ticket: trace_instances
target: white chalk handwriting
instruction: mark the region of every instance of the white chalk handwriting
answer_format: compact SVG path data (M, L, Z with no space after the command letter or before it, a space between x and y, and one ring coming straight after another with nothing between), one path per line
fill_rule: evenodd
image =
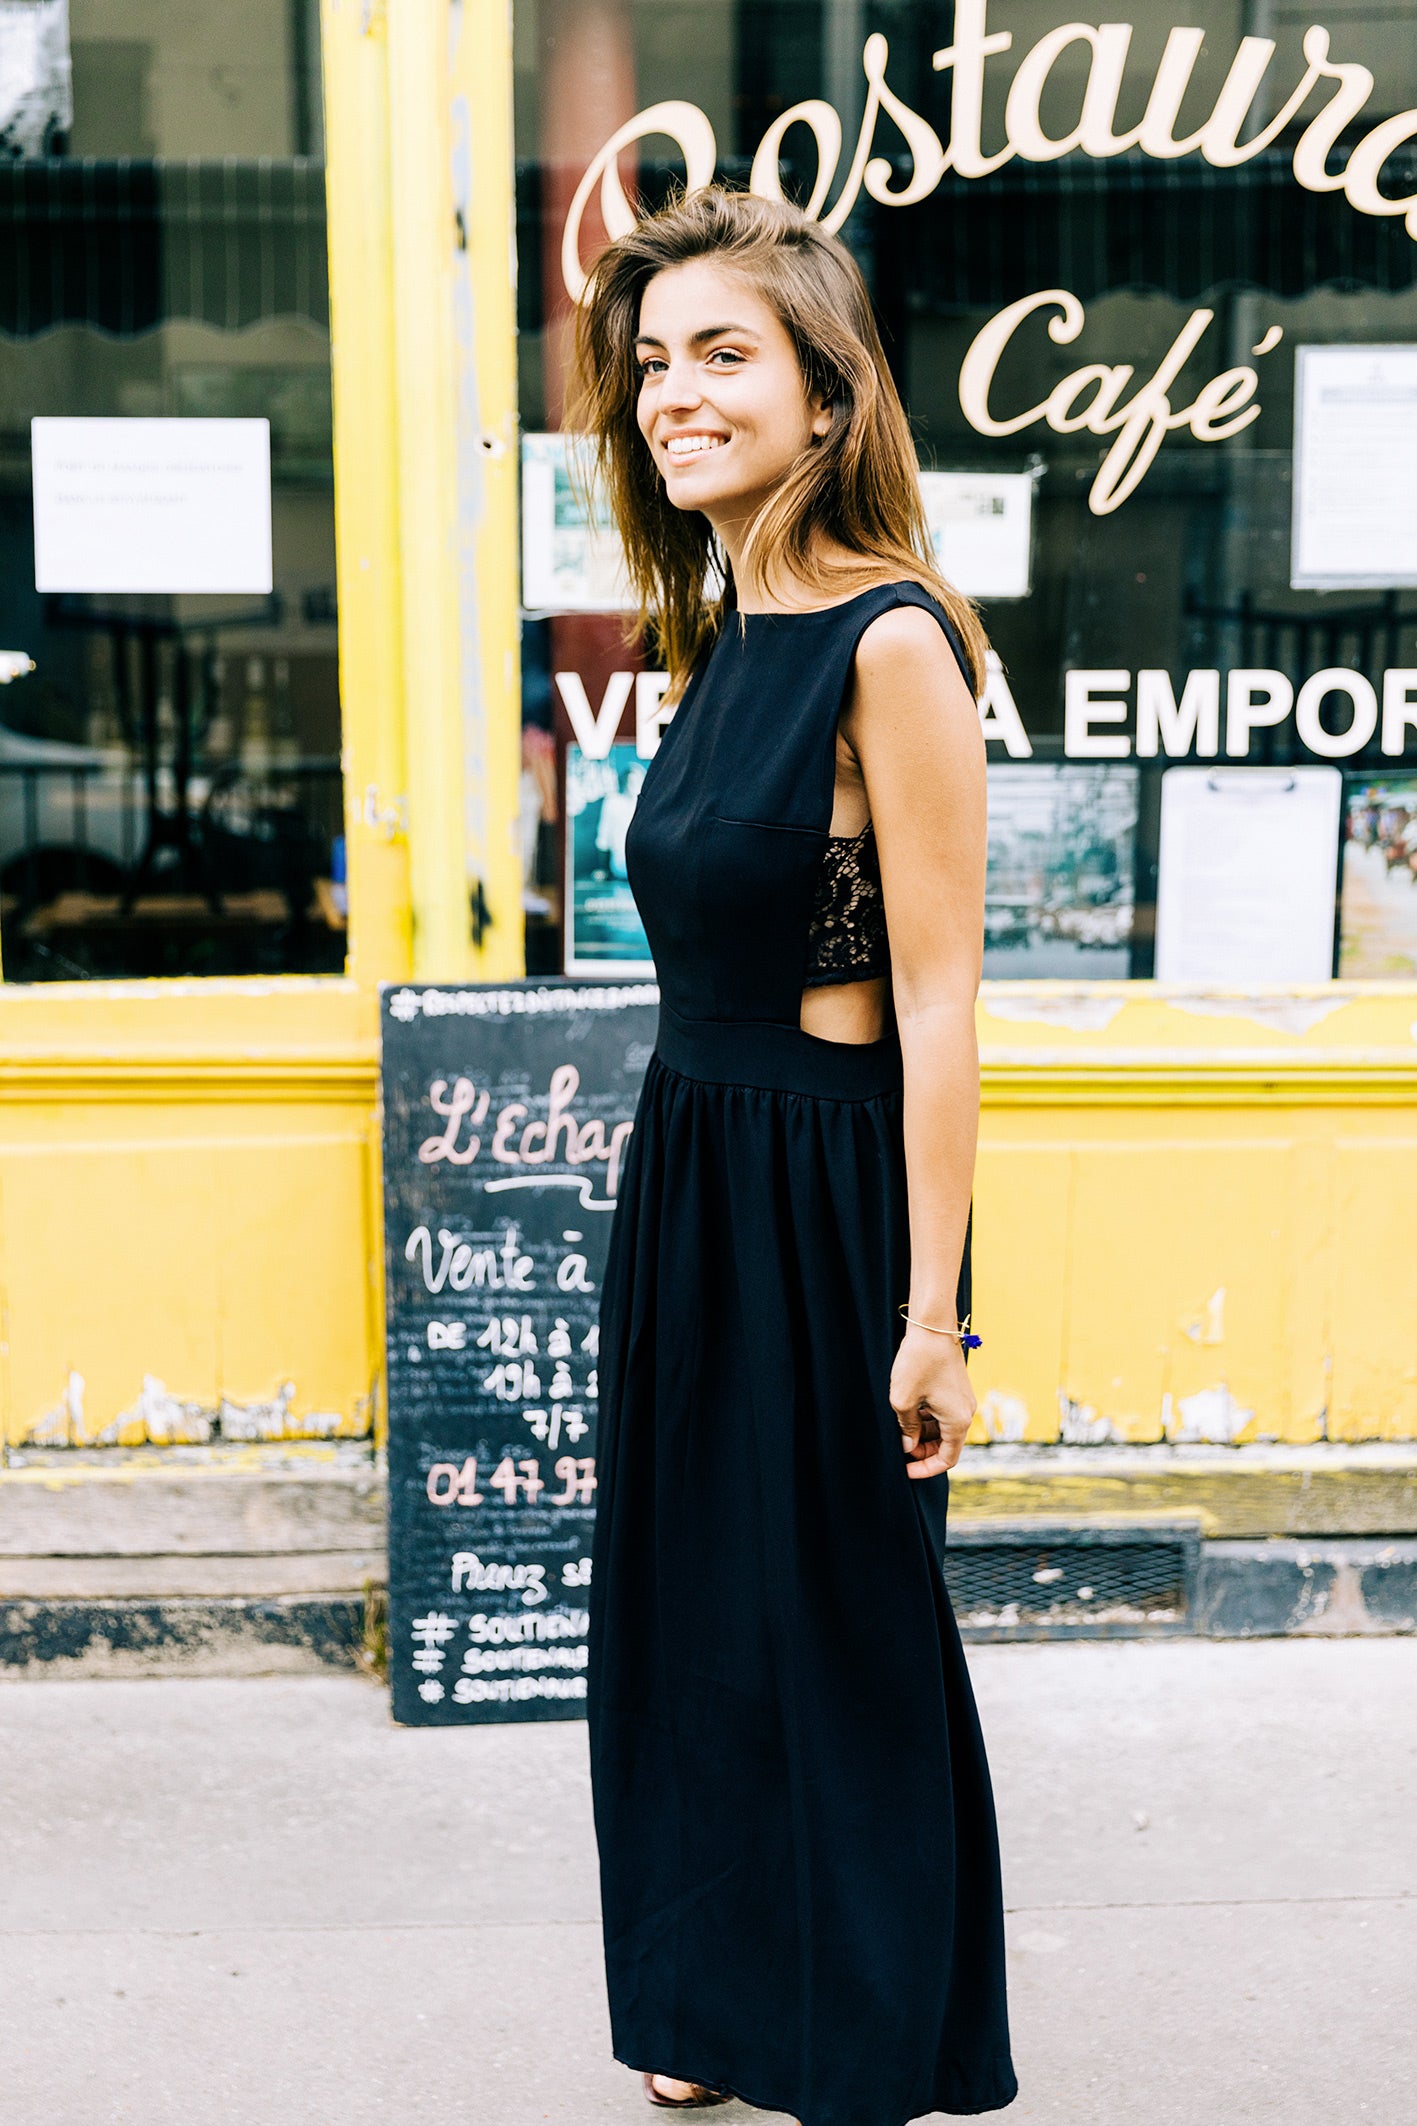
M445 1647L457 1631L456 1619L442 1612L431 1612L411 1622L410 1633L416 1644L429 1648Z
M476 1339L477 1346L491 1351L503 1357L536 1354L539 1348L531 1317L525 1314L519 1317L491 1317ZM548 1353L556 1357L552 1338L548 1338Z
M491 1136L490 1159L498 1165L520 1170L485 1182L489 1191L518 1187L571 1186L577 1188L584 1208L610 1209L614 1206L625 1146L633 1130L633 1119L622 1119L607 1130L604 1118L594 1116L579 1121L571 1108L581 1081L576 1065L564 1062L551 1071L546 1119L527 1120L527 1101L509 1100L498 1109ZM428 1098L434 1113L445 1118L443 1131L421 1143L417 1159L426 1165L448 1162L461 1167L473 1164L484 1146L479 1131L489 1115L490 1092L461 1076L450 1086L442 1077L431 1084ZM604 1196L596 1197L590 1177L540 1172L555 1164L604 1166Z
M583 1412L578 1406L553 1403L549 1410L539 1407L522 1409L522 1415L535 1437L553 1450L559 1445L562 1435L572 1444L576 1444L589 1428Z
M587 1694L587 1678L583 1676L538 1675L496 1679L461 1676L454 1685L452 1696L458 1704L477 1702L505 1702L535 1699L584 1699Z
M504 1361L484 1377L481 1384L483 1391L502 1401L518 1401L540 1396L542 1392L542 1383L530 1358L523 1360Z
M531 1291L534 1258L519 1253L520 1239L518 1226L510 1225L501 1244L476 1247L444 1227L436 1235L441 1253L435 1268L432 1235L425 1224L411 1231L404 1249L405 1261L418 1261L426 1290L436 1295L446 1287L454 1292L476 1288Z
M485 1561L474 1553L456 1553L451 1560L451 1583L453 1593L468 1589L481 1592L519 1592L524 1605L532 1606L545 1601L549 1592L543 1564L525 1562L514 1564L504 1561Z
M516 1648L502 1651L471 1647L463 1654L462 1669L469 1674L514 1671L526 1672L553 1669L581 1670L588 1666L589 1647L583 1644L543 1649Z
M494 1614L476 1612L469 1618L467 1626L468 1637L475 1644L527 1644L586 1637L589 1627L589 1611L584 1609L557 1609L542 1615ZM455 1569L460 1561L454 1558Z
M453 1462L435 1462L430 1467L426 1483L426 1492L431 1503L437 1506L461 1505L470 1506L484 1503L484 1494L477 1489L477 1460L469 1457L460 1465Z

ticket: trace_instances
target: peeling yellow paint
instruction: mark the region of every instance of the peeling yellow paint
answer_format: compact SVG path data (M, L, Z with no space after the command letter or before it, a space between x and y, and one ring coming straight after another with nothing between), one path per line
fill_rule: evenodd
M1169 1437L1226 1437L1228 1441L1417 1438L1417 1378L1410 1325L1417 1320L1417 1255L1405 1226L1417 1183L1417 1049L1412 1042L1412 992L1393 985L1339 983L1324 989L1259 997L1178 998L1154 984L1105 985L1090 1027L1076 985L1045 985L1048 1015L986 983L979 1014L984 1100L976 1197L974 1319L986 1341L971 1368L982 1406L996 1390L1029 1412L1025 1438L1147 1442ZM973 1438L993 1436L982 1417Z
M0 1285L6 1329L4 1433L11 1442L125 1446L219 1436L223 1402L234 1412L285 1398L282 1432L305 1430L310 1417L349 1436L370 1430L370 1383L380 1368L378 1177L374 1059L376 996L344 981L243 984L197 983L0 989ZM92 1090L73 1096L78 1077Z
M294 1382L286 1381L272 1398L243 1404L224 1396L213 1407L174 1396L159 1377L145 1373L138 1398L106 1424L93 1431L84 1428L82 1408L83 1377L72 1372L64 1399L23 1434L17 1444L53 1448L207 1445L211 1442L266 1442L364 1437L371 1431L377 1398L372 1394L356 1398L352 1412L305 1410L299 1406Z

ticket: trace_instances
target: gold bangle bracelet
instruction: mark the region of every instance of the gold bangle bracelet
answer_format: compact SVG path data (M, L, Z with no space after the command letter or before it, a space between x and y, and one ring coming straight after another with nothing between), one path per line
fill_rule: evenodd
M910 1315L907 1303L901 1305L898 1310L908 1324L919 1327L929 1332L947 1337L957 1341L963 1350L978 1348L983 1340L971 1330L971 1317L967 1315L958 1327L946 1328L926 1323Z

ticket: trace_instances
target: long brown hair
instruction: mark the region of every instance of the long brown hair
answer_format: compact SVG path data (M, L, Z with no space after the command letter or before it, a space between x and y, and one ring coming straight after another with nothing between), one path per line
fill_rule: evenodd
M846 246L793 206L714 186L671 201L601 252L578 312L567 425L587 438L594 471L608 498L640 607L639 625L652 624L676 695L723 623L726 598L714 595L715 538L704 516L672 507L636 419L640 374L634 349L644 288L659 271L708 256L742 277L773 311L792 339L808 392L820 394L834 415L828 434L804 451L752 523L744 549L743 566L767 592L786 575L831 598L893 577L918 582L942 604L962 639L977 693L982 690L987 639L973 604L943 579L933 559L910 428L885 360L862 275ZM823 559L817 549L823 537L850 551L857 560Z

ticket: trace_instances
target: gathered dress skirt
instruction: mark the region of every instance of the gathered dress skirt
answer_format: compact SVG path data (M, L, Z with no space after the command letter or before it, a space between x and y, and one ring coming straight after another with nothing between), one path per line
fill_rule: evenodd
M988 2112L1012 2100L998 1853L987 1760L941 1566L949 1478L911 1480L887 1390L909 1278L900 1050L894 1035L860 1048L821 1041L786 1025L689 1021L665 1005L623 1177L602 1298L600 1438L588 1706L613 2048L626 2065L717 2087L812 2126L899 2126L924 2114Z

